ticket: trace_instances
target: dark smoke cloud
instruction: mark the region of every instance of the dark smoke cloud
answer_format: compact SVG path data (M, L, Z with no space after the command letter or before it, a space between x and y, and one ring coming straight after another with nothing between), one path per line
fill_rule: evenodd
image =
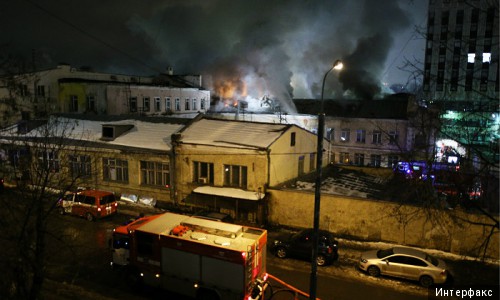
M89 66L98 71L139 74L156 74L171 66L177 74L201 73L208 88L223 86L233 89L236 97L261 98L264 94L280 99L285 110L294 111L290 98L318 98L321 92L321 81L332 62L337 59L343 59L346 67L339 78L342 84L332 74L327 81L325 97L338 97L346 90L357 97L372 97L379 92L380 79L396 34L412 25L410 9L416 9L412 0L366 0L346 1L269 0L153 1L122 0L118 1L89 0L85 1L30 0L4 1L0 4L0 25L3 29L0 38L0 51L19 54L39 67L52 66L62 61L77 66Z

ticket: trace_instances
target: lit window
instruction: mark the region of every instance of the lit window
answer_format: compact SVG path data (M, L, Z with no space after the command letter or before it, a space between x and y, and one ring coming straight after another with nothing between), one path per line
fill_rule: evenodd
M483 53L482 60L483 63L490 63L491 61L491 53Z
M468 63L474 63L475 59L475 53L468 53Z

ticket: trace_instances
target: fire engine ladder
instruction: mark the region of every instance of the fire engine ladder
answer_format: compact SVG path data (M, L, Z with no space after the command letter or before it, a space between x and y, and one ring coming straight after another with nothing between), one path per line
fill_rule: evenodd
M256 244L250 245L247 246L247 282L251 282L252 281L253 271L256 266L255 257L258 250L257 249L257 242Z

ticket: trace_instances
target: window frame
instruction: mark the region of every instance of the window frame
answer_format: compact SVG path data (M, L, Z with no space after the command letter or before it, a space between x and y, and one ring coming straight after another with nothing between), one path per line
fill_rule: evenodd
M224 164L224 186L233 187L238 187L246 190L248 183L248 170L247 166L239 165L232 165Z
M199 184L213 185L214 183L214 163L208 162L197 161L193 161L193 182Z
M140 177L141 185L156 186L161 187L170 186L170 164L165 162L161 162L140 160L139 164L140 172L141 176Z
M357 131L356 129L356 142L359 143L365 143L366 141L366 130L362 129L358 129Z
M128 162L129 161L117 158L111 158L105 157L102 159L103 167L102 165L103 175L103 181L114 182L129 183L129 173Z
M69 160L70 170L71 175L73 179L80 178L90 178L92 175L92 160L91 156L87 155L70 155L68 159Z
M346 143L350 141L350 129L346 128L342 129L341 130L340 141Z

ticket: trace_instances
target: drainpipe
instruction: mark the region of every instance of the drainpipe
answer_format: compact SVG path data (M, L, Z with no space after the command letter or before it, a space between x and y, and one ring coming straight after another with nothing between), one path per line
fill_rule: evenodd
M271 168L270 164L271 164L270 154L271 150L270 149L266 149L267 161L267 178L266 180L267 186L270 186L270 172Z
M170 171L171 169L170 176L170 194L171 200L173 197L174 203L176 206L178 204L177 193L177 180L176 182L177 177L176 156L176 149L177 149L179 145L180 133L173 133L171 137L171 142L170 165L171 166Z
M169 155L170 163L170 199L174 198L173 199L175 204L177 204L176 193L175 191L176 187L175 181L176 177L176 165L175 161L176 157L175 152L175 144L173 141L171 151Z

